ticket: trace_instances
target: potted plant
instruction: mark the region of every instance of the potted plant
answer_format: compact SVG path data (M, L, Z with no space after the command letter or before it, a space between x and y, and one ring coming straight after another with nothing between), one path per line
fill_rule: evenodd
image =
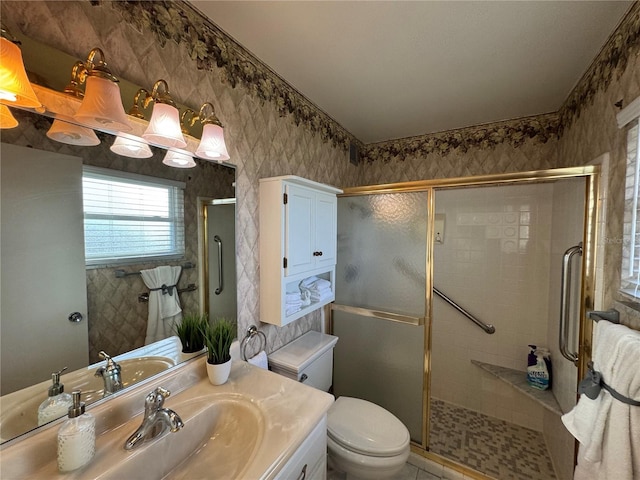
M203 333L207 350L207 372L211 383L215 385L220 385L225 383L228 379L231 367L231 361L230 350L231 344L235 337L235 322L225 318L219 318L211 323L204 324Z
M204 348L204 338L203 329L208 323L208 318L206 314L185 313L183 316L182 321L174 327L176 333L181 340L183 353L192 353L200 351Z

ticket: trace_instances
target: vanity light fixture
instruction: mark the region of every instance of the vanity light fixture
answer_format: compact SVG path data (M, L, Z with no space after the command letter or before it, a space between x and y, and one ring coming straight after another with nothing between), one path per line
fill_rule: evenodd
M94 48L90 52L85 62L81 63L77 75L80 83L85 83L85 92L83 101L74 118L83 124L94 128L125 132L131 130L120 96L120 90L117 84L119 80L110 72L104 59L104 54L100 48Z
M55 119L46 134L47 137L58 142L78 146L95 146L100 144L100 141L92 129L57 119Z
M148 144L144 140L140 139L138 140L120 135L118 135L110 148L111 151L119 155L134 158L150 158L153 154Z
M100 144L100 140L92 129L63 121L59 119L55 119L46 134L47 137L58 142L78 146L95 146ZM78 76L83 63L79 61L73 66L70 83L64 89L65 94L79 98L84 98L84 93L80 88Z
M180 168L192 168L196 166L196 163L193 158L189 155L179 152L172 150L168 150L163 160L163 164L173 167Z
M20 48L18 46L19 42L13 37L6 27L2 26L0 30L0 101L20 107L35 108L39 108L42 106L34 92L28 79L25 69Z
M180 125L180 115L177 107L170 94L167 82L161 79L156 82L153 87L152 92L145 97L144 102L145 109L152 100L154 105L149 125L142 137L150 143L156 144L170 148L185 148L187 144L182 133Z
M18 126L18 122L12 114L8 107L0 104L0 129L9 129L14 128Z
M191 126L198 120L203 124L203 129L200 143L196 151L196 155L207 160L220 162L228 160L230 158L225 144L223 127L220 121L215 114L214 106L209 102L205 102L202 106L198 115L192 118Z

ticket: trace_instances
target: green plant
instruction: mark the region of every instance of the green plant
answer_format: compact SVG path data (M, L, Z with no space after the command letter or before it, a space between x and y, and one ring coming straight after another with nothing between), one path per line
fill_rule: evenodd
M174 327L175 331L182 343L184 353L198 352L205 346L203 328L208 325L208 319L207 314L184 313L182 321Z
M207 361L211 364L220 364L225 363L230 360L230 346L235 337L236 327L235 322L225 318L219 318L211 323L207 323L203 329L204 338L207 349Z

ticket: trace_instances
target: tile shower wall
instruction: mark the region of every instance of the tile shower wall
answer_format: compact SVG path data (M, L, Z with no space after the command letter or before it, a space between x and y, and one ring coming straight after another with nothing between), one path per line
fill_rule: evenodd
M100 135L102 142L98 147L78 147L51 141L44 134L50 125L50 121L33 115L17 112L20 128L4 131L1 141L81 157L84 164L161 178L170 178L185 183L185 261L197 263L198 249L198 230L197 197L225 198L234 196L233 183L236 175L233 169L205 162L193 169L185 170L168 167L161 163L165 151L156 151L154 156L148 159L129 159L114 154L108 149L112 141L107 135ZM98 353L101 349L114 356L144 345L149 304L137 302L138 294L148 292L140 276L115 277L114 269L119 268L128 271L137 271L165 264L179 265L185 262L156 262L87 269L87 296L89 339L89 358L91 363L99 361ZM199 310L198 292L181 293L182 311L191 312ZM183 270L179 284L180 289L191 283L198 284L198 268Z
M157 79L162 78L167 81L175 98L182 103L196 108L205 101L212 101L225 128L225 136L232 163L236 164L237 220L236 226L237 246L238 319L240 335L249 325L259 323L258 192L258 178L291 174L338 186L355 185L359 169L349 163L347 152L322 140L321 136L302 125L297 125L292 115L282 117L274 104L263 101L243 86L232 87L225 79L225 71L214 66L207 70L198 69L198 62L184 43L178 44L172 40L161 42L155 33L129 23L107 2L95 6L88 2L4 2L0 5L3 21L8 27L79 58L85 58L92 47L101 46L114 73L147 88ZM268 337L268 350L274 350L310 329L320 329L320 313L314 313L283 328L267 325L259 325Z
M541 432L543 419L542 408L507 385L471 364L471 359L525 371L529 343L545 345L547 341L547 328L550 224L548 220L552 213L552 188L549 184L459 189L436 192L436 213L445 214L445 243L434 247L434 286L486 323L494 324L496 333L488 335L438 298L434 298L432 334L432 369L431 388L434 397Z

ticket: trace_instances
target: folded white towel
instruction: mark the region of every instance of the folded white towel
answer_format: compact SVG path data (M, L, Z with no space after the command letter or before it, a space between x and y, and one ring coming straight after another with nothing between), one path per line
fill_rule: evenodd
M247 360L248 362L249 363L263 369L268 369L268 358L266 353L263 349L263 351L261 351L253 357Z
M580 443L578 462L575 472L575 480L632 480L640 478L640 458L637 454L640 450L640 407L631 406L613 398L610 393L602 389L598 397L593 400L582 394L575 408L561 418L563 423ZM640 400L640 358L640 332L604 321L596 323L594 341L594 369L602 374L603 381L620 394L633 399Z
M291 302L301 300L301 292L299 291L296 293L287 293L285 296L286 302L293 301Z
M309 288L309 286L319 279L319 278L315 276L311 276L302 280L299 285L301 287Z
M295 306L287 307L285 310L285 315L288 316L293 314L297 312L301 309L301 305L299 305Z
M328 281L323 279L318 279L312 283L309 287L310 289L315 290L322 290L331 289L331 282Z

